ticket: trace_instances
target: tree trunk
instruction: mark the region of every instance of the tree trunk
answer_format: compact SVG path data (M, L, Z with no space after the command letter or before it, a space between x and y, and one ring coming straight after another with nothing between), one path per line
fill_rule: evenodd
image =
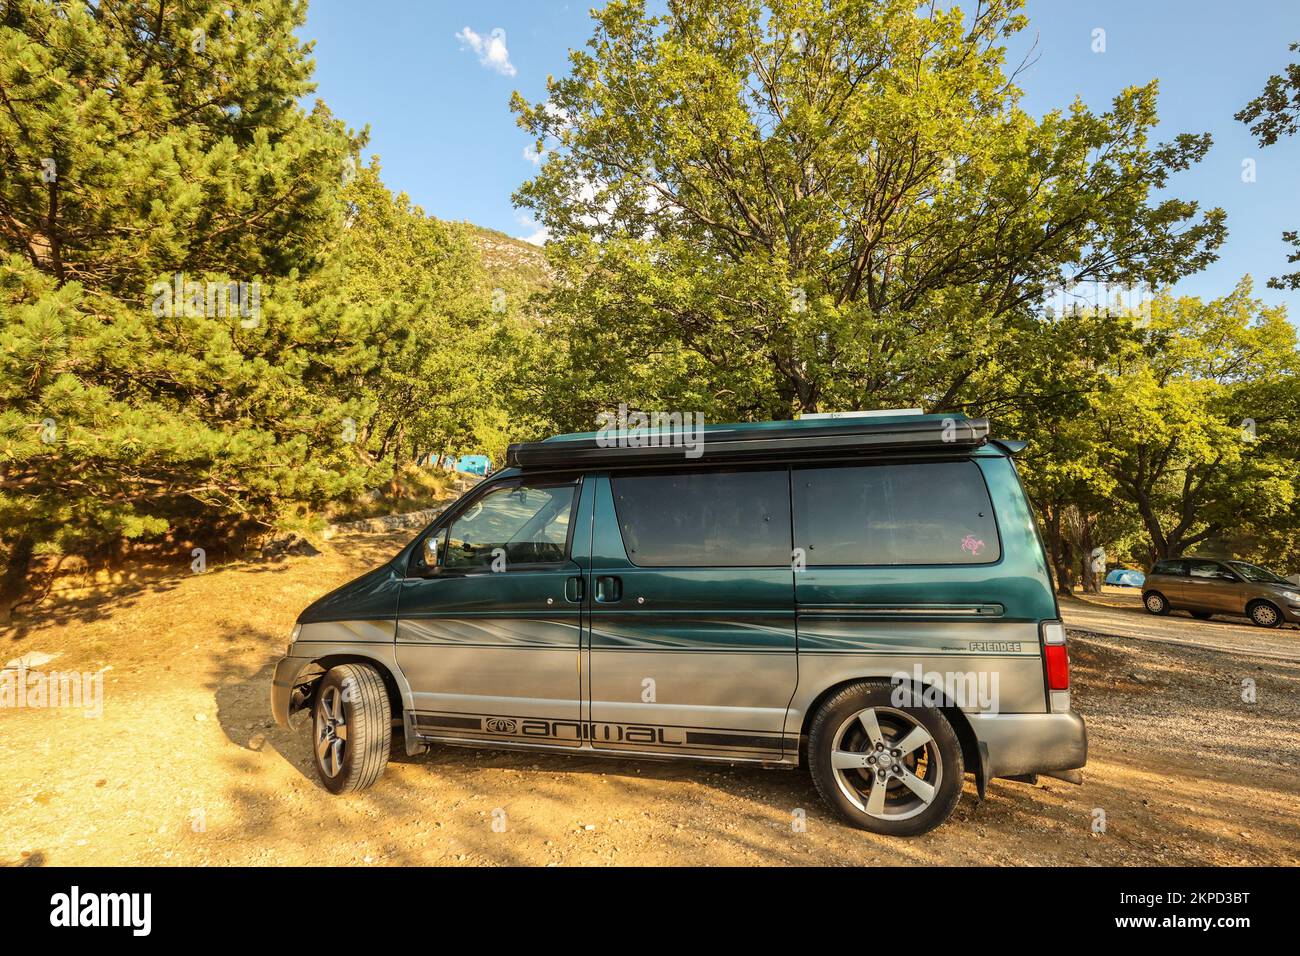
M13 607L24 597L28 586L28 580L33 558L35 541L31 536L23 535L13 541L3 577L0 580L0 621L8 622L11 617Z
M396 498L401 490L401 477L405 462L403 451L406 445L405 439L406 425L399 420L396 432L385 438L385 447L389 445L390 436L393 460L393 471L388 486L390 497Z
M1086 514L1081 513L1081 565L1083 589L1085 593L1100 593L1098 582L1099 575L1092 570L1092 552L1095 547L1093 533L1095 520Z
M1069 560L1065 557L1061 527L1060 505L1045 509L1049 555L1055 576L1056 592L1063 596L1071 596L1072 575Z
M388 458L391 445L396 434L400 423L399 419L394 419L385 432L377 457L377 461L383 461Z
M1142 494L1137 496L1135 502L1137 509L1150 538L1152 552L1156 560L1181 556L1181 548L1176 549L1172 548L1161 527L1158 517L1146 496Z

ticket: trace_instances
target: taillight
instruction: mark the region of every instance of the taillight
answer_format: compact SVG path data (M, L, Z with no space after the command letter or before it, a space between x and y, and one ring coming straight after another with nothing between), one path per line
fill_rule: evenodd
M1045 656L1048 686L1048 690L1069 690L1069 668L1068 651L1066 645L1046 645L1045 650Z
M1051 712L1065 712L1070 710L1069 677L1069 659L1064 626L1059 622L1045 622L1042 629L1045 667Z

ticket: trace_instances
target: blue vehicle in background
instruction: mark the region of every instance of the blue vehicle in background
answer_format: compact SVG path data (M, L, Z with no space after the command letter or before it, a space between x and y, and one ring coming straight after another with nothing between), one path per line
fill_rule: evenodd
M486 476L492 473L491 461L486 455L465 455L460 457L453 463L453 470L457 472L481 476Z
M1145 574L1137 570L1116 568L1110 571L1105 578L1105 584L1117 586L1141 588L1145 581Z

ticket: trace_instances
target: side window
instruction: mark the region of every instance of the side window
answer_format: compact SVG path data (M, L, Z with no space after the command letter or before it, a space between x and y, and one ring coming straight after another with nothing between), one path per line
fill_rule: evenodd
M577 484L539 485L524 483L495 489L478 499L453 521L449 529L444 566L452 570L491 570L495 559L504 561L505 571L514 566L559 563L565 560L571 514L577 491Z
M1189 576L1196 578L1221 579L1231 580L1236 578L1224 567L1215 561L1206 561L1188 560L1187 567Z
M993 563L1000 559L1000 543L991 503L981 472L973 461L796 469L793 474L795 547L804 549L807 566L939 564L950 565Z
M1180 560L1171 560L1167 559L1156 562L1153 568L1153 573L1165 575L1182 576L1186 574L1186 570L1184 562Z
M752 471L714 471L611 477L611 481L620 528L630 562L642 567L789 567L791 560L789 481L787 469Z

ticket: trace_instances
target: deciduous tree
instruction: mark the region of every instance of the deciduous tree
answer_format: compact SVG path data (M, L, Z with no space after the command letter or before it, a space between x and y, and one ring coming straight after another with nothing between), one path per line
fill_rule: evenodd
M540 172L515 195L550 231L558 281L550 304L570 322L577 357L600 356L600 371L583 368L575 395L691 406L729 417L786 417L801 410L919 404L933 410L955 409L972 399L971 380L987 363L1012 360L1004 346L1031 322L1045 291L1065 279L1163 283L1205 266L1224 236L1222 211L1156 192L1205 155L1211 138L1189 132L1155 144L1156 82L1123 89L1105 112L1094 113L1078 101L1037 118L1025 112L1002 42L1026 23L1015 0L919 9L908 0L669 0L665 14L651 15L640 0L615 0L596 14L596 32L540 103L513 98L519 121L547 156Z

